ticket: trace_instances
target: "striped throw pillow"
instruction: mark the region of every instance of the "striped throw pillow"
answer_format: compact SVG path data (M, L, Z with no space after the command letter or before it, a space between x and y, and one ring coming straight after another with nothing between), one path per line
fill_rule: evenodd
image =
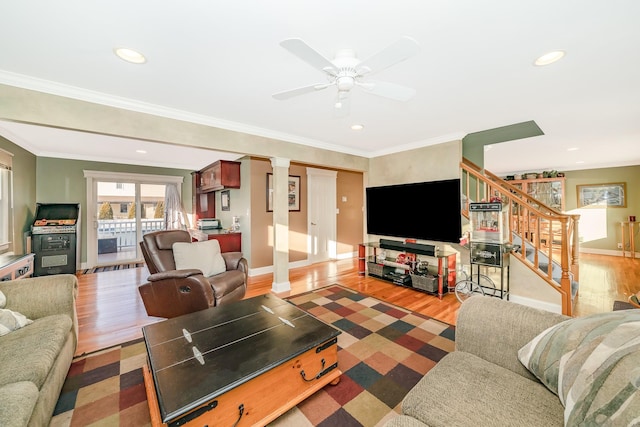
M521 349L518 354L520 361L546 386L559 397L565 408L565 426L588 425L602 425L623 426L640 424L640 310L624 310L571 319L549 328L541 333Z

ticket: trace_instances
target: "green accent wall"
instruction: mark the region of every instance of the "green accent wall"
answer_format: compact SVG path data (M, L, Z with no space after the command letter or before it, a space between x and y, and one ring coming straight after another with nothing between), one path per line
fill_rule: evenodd
M484 146L509 141L511 141L545 134L535 122L532 120L524 122L476 132L470 133L463 138L463 156L480 167L484 167Z
M35 213L36 195L36 156L0 136L0 148L14 155L12 161L13 176L14 246L13 251L17 254L22 254L26 252L26 240L25 233L30 231L30 227L33 222Z
M579 226L579 235L582 241L580 245L581 251L605 254L621 253L616 244L621 241L621 222L627 221L629 215L635 215L640 220L640 165L632 166L571 171L565 172L565 208L567 213L573 213L581 215ZM626 208L613 208L599 207L577 208L577 185L616 183L622 183L626 183ZM640 252L639 226L635 225L635 232L636 252ZM626 241L627 251L629 241L627 236Z
M179 176L184 177L182 192L183 203L186 211L191 213L192 197L192 184L191 171L175 169L120 164L73 160L44 157L38 157L36 163L36 201L40 203L80 203L82 216L81 235L81 261L86 263L86 241L87 231L86 180L84 176L84 170L102 171L128 173ZM32 208L35 209L35 201Z

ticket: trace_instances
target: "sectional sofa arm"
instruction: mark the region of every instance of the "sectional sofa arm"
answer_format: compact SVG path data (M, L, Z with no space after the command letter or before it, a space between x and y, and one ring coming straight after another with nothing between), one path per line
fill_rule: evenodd
M72 274L61 274L55 275L21 279L10 281L0 282L0 289L5 295L7 299L6 308L16 311L31 319L36 319L57 314L68 314L77 326L76 308L75 303L78 291L78 282L76 276Z
M527 378L534 379L527 369L520 363L517 354L519 349L544 330L558 323L568 319L568 317L561 315L492 297L482 296L475 296L463 302L458 314L456 326L456 350L467 352L510 370Z

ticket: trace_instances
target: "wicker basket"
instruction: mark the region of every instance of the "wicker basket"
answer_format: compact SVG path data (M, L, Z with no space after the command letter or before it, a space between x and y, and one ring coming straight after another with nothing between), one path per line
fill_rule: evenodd
M383 270L384 266L382 264L378 264L373 262L367 262L368 273L371 275L380 276L378 277L383 277Z
M428 275L422 275L411 273L412 286L415 288L426 291L434 293L438 293L438 279L436 276Z

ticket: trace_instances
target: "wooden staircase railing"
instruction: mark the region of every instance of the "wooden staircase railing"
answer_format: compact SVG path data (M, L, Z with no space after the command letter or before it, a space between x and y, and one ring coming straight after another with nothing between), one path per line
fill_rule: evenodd
M559 293L562 300L562 313L572 317L574 299L577 295L578 267L578 229L579 215L570 215L559 212L535 199L503 179L479 167L468 160L464 158L461 164L463 201L461 214L469 219L468 203L478 201L489 200L493 197L497 197L509 206L511 244L522 246L519 251L512 251L511 256L518 259Z

